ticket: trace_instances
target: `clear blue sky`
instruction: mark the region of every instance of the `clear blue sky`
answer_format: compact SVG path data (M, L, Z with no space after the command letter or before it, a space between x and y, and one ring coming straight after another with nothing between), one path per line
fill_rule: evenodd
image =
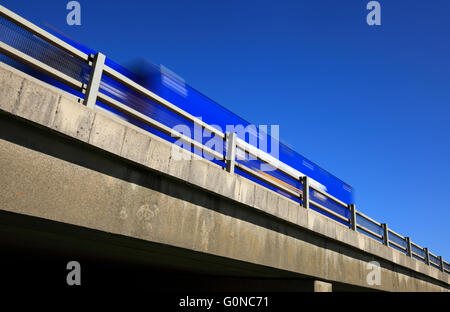
M396 232L412 237L413 241L450 261L450 139L450 0L411 0L381 1L381 26L367 26L366 20L368 0L248 1L171 1L134 0L120 1L80 1L82 9L82 26L67 26L66 21L66 0L50 0L30 1L2 0L3 5L39 25L49 24L88 47L101 51L116 62L124 64L137 57L143 57L156 64L163 64L185 79L187 83L254 124L280 124L280 138L297 151L354 187L357 208L379 221L388 223ZM301 136L306 130L315 136Z

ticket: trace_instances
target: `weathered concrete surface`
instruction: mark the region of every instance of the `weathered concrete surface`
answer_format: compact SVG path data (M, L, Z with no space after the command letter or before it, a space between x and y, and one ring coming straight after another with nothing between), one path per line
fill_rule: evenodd
M314 291L317 292L332 292L332 284L330 283L325 282L321 281L314 281Z
M229 174L216 165L204 160L175 160L171 157L172 145L142 130L97 110L91 110L77 103L73 97L0 63L0 82L9 86L0 88L0 110L12 115L3 115L3 120L17 116L51 130L41 142L26 142L23 138L18 145L6 127L0 145L0 209L34 216L194 250L293 272L330 282L336 281L353 285L391 291L449 291L449 275L406 256L340 224L314 211L301 208L295 202L237 175ZM381 265L381 285L367 286L367 262L377 260ZM51 144L58 133L86 145L66 144L59 150ZM136 164L140 170L130 170L118 163ZM85 153L93 147L99 154ZM111 164L112 156L117 166Z

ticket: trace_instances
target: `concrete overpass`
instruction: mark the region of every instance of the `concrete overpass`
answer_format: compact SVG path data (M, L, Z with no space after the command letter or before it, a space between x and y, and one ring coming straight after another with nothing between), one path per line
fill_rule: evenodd
M105 262L117 268L122 263L133 264L138 269L135 275L142 277L142 272L161 272L162 289L171 290L178 284L188 289L194 284L198 289L225 290L337 291L341 290L422 291L449 291L449 275L378 242L268 189L203 159L175 160L171 157L172 144L96 108L85 107L75 97L0 63L0 225L2 247L15 255L10 261L24 261L25 253L65 262L70 257L79 257L95 264L90 276L94 278ZM370 261L380 262L380 285L368 285L367 278L370 271L367 266Z

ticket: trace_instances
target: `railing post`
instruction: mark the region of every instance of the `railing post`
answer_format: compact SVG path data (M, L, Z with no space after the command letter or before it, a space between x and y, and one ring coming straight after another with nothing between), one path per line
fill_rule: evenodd
M303 198L302 196L303 206L304 208L309 209L309 179L306 175L302 178L303 190Z
M357 229L356 211L356 209L355 204L350 204L349 206L351 214L351 226L352 230L356 231Z
M412 255L411 242L410 237L405 237L405 238L407 245L407 255L410 257L412 257Z
M233 133L226 133L226 142L227 146L226 155L226 168L227 172L232 173L234 173L236 154L236 133L232 132Z
M388 228L388 227L387 223L383 223L382 226L384 233L383 237L383 241L384 245L389 246Z
M425 260L427 265L430 265L430 261L429 252L428 248L424 248L425 254Z
M440 262L440 269L443 273L444 271L444 265L442 256L437 257L439 258Z
M91 68L91 72L84 101L84 105L91 108L95 107L95 105L101 81L103 70L105 60L106 56L101 53L97 53L95 56L91 55L91 58L93 58L93 63Z

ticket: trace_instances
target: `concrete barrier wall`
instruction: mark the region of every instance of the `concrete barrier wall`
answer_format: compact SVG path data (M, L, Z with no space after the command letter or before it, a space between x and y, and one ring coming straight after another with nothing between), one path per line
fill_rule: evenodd
M38 125L48 133L41 142L27 142L36 148L31 149L5 138L0 141L0 209L39 217L194 250L289 271L331 282L336 281L353 285L391 291L449 291L449 275L415 260L364 235L354 231L312 210L306 210L291 200L235 174L230 174L211 162L197 159L176 161L171 157L172 149L177 147L155 136L97 109L91 110L79 103L78 99L0 63L0 107L4 122L10 118L20 118L24 129ZM366 264L374 259L381 264L381 285L368 285L366 279L369 272ZM52 148L52 142L61 135L77 143ZM115 163L133 164L137 170ZM79 159L73 159L73 155L79 155Z

